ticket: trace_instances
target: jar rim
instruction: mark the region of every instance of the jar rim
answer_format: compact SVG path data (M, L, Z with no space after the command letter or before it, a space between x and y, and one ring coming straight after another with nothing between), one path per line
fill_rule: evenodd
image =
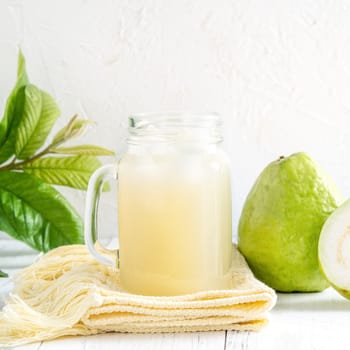
M128 143L153 142L196 142L217 143L222 141L221 129L222 123L220 115L214 112L206 113L197 113L177 111L169 111L171 112L143 113L132 114L129 118L129 132Z
M163 112L157 112L135 113L131 114L128 119L130 128L142 127L152 123L161 124L159 123L176 124L181 125L210 127L211 126L221 126L222 123L220 114L213 112L197 112L175 111L167 111Z

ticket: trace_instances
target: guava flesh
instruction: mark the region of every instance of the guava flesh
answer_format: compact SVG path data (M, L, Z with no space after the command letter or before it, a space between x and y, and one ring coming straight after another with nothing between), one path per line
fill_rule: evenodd
M287 158L283 157L269 164L263 171L256 181L247 198L242 211L238 231L238 246L256 277L278 291L287 292L306 292L321 291L330 285L321 272L318 263L318 242L321 229L328 216L341 204L342 198L334 185L318 165L306 153L296 153Z
M326 278L337 291L346 298L350 300L350 215L350 199L332 213L323 226L320 236L318 248L319 259L320 267Z

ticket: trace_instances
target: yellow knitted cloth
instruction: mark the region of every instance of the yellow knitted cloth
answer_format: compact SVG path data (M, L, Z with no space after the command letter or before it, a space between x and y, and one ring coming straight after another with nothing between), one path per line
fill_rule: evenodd
M275 292L256 279L235 246L233 250L233 288L229 290L214 290L179 296L163 297L155 297L135 295L124 292L120 286L118 274L114 268L100 263L93 258L83 245L73 245L60 247L44 255L32 265L24 269L14 277L14 292L9 296L3 309L0 313L0 345L18 345L55 338L66 335L86 335L112 331L142 333L223 330L258 330L267 322L266 313L274 306L276 299Z

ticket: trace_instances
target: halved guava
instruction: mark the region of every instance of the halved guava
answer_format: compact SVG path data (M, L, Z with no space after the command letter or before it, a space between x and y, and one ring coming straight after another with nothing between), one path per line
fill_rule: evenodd
M325 222L321 231L318 247L318 251L320 267L326 278L337 291L346 298L350 300L350 200L348 200L334 211Z

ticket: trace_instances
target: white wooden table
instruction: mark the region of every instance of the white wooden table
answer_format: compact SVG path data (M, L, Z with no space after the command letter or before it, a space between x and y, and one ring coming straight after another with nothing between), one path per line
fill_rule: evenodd
M231 350L235 349L246 350L271 350L324 349L329 350L350 349L350 302L344 299L331 289L321 293L301 294L279 294L277 304L270 314L270 324L260 332L218 332L171 334L108 334L84 337L72 337L24 346L16 348L30 350L58 350L62 349L93 350L159 350L189 350L200 349ZM0 295L6 294L11 287L5 279L0 279Z

